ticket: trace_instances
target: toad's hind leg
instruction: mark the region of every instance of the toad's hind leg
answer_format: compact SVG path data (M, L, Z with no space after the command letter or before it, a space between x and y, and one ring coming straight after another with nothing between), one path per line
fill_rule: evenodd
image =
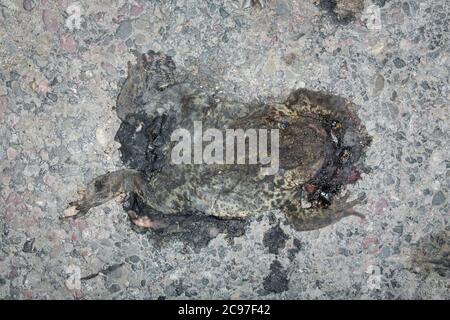
M301 207L300 203L293 201L287 201L286 205L282 209L288 221L293 227L295 229L299 231L307 231L322 228L334 223L345 217L352 215L357 216L364 220L364 215L354 210L355 206L364 202L366 196L361 196L352 201L348 201L348 193L342 197L334 200L332 204L324 208L309 208L305 209Z
M86 215L91 208L98 206L119 195L134 192L139 195L145 197L148 191L145 179L140 172L132 170L121 170L105 174L98 177L89 182L85 189L81 190L77 193L82 197L78 200L70 203L66 211L64 218L76 218Z

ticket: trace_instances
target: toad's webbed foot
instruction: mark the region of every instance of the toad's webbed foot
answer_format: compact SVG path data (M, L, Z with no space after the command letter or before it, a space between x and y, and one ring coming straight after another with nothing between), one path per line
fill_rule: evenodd
M337 213L341 212L341 218L344 217L351 215L357 216L361 218L361 219L365 219L365 216L354 209L355 206L364 203L366 197L365 195L361 195L357 198L351 201L348 201L349 195L351 195L347 192L344 196L340 198L335 200L334 202L328 209Z
M322 228L334 223L345 217L352 215L357 216L363 219L366 217L354 209L355 206L363 203L365 199L365 195L360 196L354 200L348 201L349 195L348 193L342 197L333 201L329 206L320 208L314 207L305 209L298 203L292 203L292 201L282 209L289 223L298 231L307 231Z

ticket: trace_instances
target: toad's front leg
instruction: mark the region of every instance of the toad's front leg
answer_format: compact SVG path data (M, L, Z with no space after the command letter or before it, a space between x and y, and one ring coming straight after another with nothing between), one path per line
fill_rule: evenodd
M100 176L92 180L86 187L86 188L79 191L80 199L69 203L69 207L65 210L65 214L63 218L77 218L85 215L92 208L100 205L122 194L126 194L132 192L144 196L147 191L146 181L142 174L134 170L120 170L114 172L108 173Z

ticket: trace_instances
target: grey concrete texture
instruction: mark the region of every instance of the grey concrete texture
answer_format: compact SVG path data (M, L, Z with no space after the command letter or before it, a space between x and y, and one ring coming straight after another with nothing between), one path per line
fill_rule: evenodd
M449 134L450 91L449 86L449 35L450 3L444 0L402 1L377 0L355 1L273 0L245 8L236 0L171 0L167 1L119 0L74 1L68 0L0 0L0 299L198 299L202 298L349 299L450 299L450 253L449 194L450 185ZM353 197L365 192L368 202L357 207L367 218L349 217L323 229L299 233L286 225L280 212L262 212L249 220L244 235L230 239L221 233L202 248L174 239L156 239L152 232L140 233L134 231L119 202L114 200L94 209L84 218L66 222L59 219L68 203L76 198L76 191L99 174L123 168L114 136L120 124L114 109L119 89L126 76L128 61L134 61L133 49L142 52L149 50L161 51L173 57L177 67L194 76L219 97L227 97L246 102L274 99L283 101L294 88L305 88L328 92L347 98L359 106L358 113L373 140L368 149L365 162L370 171L348 189Z

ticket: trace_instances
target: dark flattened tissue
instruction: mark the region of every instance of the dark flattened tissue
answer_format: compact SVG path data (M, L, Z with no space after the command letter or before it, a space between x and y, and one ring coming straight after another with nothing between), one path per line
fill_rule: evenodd
M278 260L274 260L270 267L270 272L268 276L264 279L263 286L265 290L269 293L280 293L288 290L288 286L289 282L287 272Z
M276 254L278 254L280 249L284 248L286 242L289 237L287 236L281 228L279 224L277 224L277 225L271 228L264 234L263 241L264 245L269 249L269 253Z

